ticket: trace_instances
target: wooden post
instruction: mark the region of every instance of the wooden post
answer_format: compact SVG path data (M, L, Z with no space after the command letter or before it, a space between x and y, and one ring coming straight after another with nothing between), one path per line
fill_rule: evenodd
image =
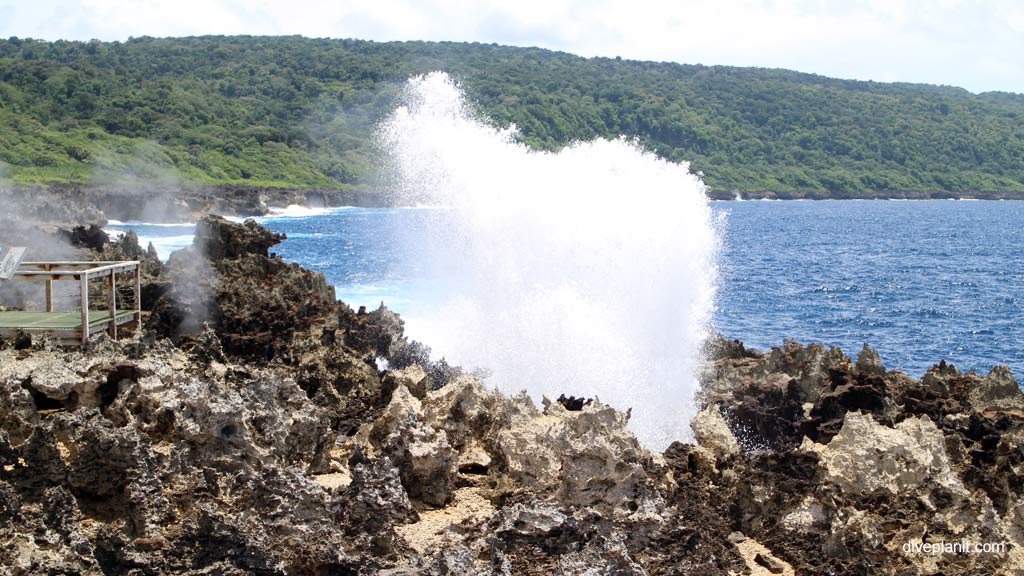
M110 320L109 333L112 339L117 340L117 330L116 283L116 272L112 269L109 276L107 303L108 310L110 315Z
M53 288L53 280L47 278L45 288L46 288L46 292L45 296L46 300L46 312L53 312L53 296L52 292Z
M134 268L134 288L135 310L136 331L141 333L141 266L137 261Z
M79 275L80 281L81 326L81 342L84 346L87 342L89 337L89 305L88 282L88 274L84 272Z

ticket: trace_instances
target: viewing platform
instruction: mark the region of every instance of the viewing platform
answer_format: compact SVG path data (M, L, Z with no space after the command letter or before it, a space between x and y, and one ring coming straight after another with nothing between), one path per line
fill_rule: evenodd
M118 326L132 324L137 330L141 325L141 271L138 261L117 261L113 262L21 262L8 279L0 283L17 280L28 280L45 282L46 311L0 311L0 337L9 338L21 333L50 335L58 338L65 343L85 344L91 335L104 331L116 340ZM54 311L54 282L71 281L78 283L79 306L76 311ZM118 275L130 276L130 305L119 309ZM98 290L102 293L104 309L90 310L90 288L93 281L103 282Z

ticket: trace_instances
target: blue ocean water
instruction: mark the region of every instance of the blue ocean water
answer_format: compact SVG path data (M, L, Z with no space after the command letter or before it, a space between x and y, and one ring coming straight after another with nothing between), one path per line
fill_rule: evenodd
M1001 201L826 201L822 202L748 202L718 203L715 208L728 213L723 236L725 244L720 262L722 270L715 321L718 331L762 349L786 338L835 344L854 356L864 341L878 349L885 365L918 376L942 358L962 368L987 372L994 364L1008 364L1019 377L1024 370L1024 203Z
M994 364L1008 364L1019 378L1024 370L1024 202L972 201L758 201L713 203L713 209L724 216L721 229L720 278L713 328L758 349L780 344L785 338L838 345L853 357L865 341L879 350L885 365L918 376L942 358L962 368L987 372ZM410 254L396 238L410 238L444 225L445 210L408 208L388 209L345 208L320 211L294 210L259 220L269 228L289 235L275 250L284 258L325 273L340 299L352 305L374 307L382 301L407 316L443 300L446 278L431 278L415 253ZM189 241L189 227L112 224L112 229L136 229L144 239L155 239L162 254Z

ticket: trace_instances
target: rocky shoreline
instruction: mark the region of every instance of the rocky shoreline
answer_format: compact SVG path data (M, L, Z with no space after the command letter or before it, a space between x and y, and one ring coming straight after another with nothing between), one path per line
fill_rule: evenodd
M1011 191L957 191L935 190L894 190L859 192L827 192L811 190L760 190L754 191L720 190L707 191L708 199L719 201L746 200L1024 200L1024 193Z
M645 449L628 429L628 413L571 390L538 406L524 394L507 396L444 362L431 362L428 348L405 337L401 317L386 308L355 311L337 301L323 277L270 253L281 237L258 226L209 217L199 220L195 244L163 264L139 248L130 234L113 243L82 231L78 249L100 258L137 257L145 260L144 307L149 311L144 335L113 341L101 334L84 349L61 349L44 338L2 344L0 356L0 574L540 575L545 574L1016 574L1024 568L1024 394L1004 366L980 376L940 362L919 380L885 368L867 345L854 360L834 348L789 342L762 353L721 338L710 342L691 442L676 442L661 454ZM991 545L991 551L924 553L922 547L958 542Z
M192 222L203 214L212 213L241 217L267 215L272 207L295 205L313 208L342 206L383 207L390 205L385 193L367 188L335 189L274 187L242 185L156 185L148 183L140 186L118 185L62 184L4 186L0 181L0 197L7 211L32 220L64 225L90 224L105 225L109 220L163 223ZM841 199L924 200L949 199L1023 200L1024 194L1016 192L992 191L957 192L913 190L858 194L839 194L814 191L759 191L707 190L708 199L719 201L746 200L837 200Z
M308 207L325 207L348 206L377 207L386 205L382 194L365 188L340 189L275 187L243 185L163 185L148 183L136 186L128 185L51 184L32 186L3 186L0 181L0 191L9 211L33 220L71 225L80 224L104 224L109 220L153 222L192 222L201 214L214 213L241 217L266 215L271 206L301 205Z

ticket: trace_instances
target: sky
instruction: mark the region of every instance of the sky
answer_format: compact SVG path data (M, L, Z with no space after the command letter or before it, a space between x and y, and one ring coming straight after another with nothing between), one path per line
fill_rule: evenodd
M834 77L881 81L918 82L959 86L975 92L997 90L1024 93L1024 0L475 0L76 0L0 0L0 37L89 40L124 40L133 36L174 36L215 34L287 35L378 40L433 40L472 41L548 48L583 55L702 64L784 68Z

